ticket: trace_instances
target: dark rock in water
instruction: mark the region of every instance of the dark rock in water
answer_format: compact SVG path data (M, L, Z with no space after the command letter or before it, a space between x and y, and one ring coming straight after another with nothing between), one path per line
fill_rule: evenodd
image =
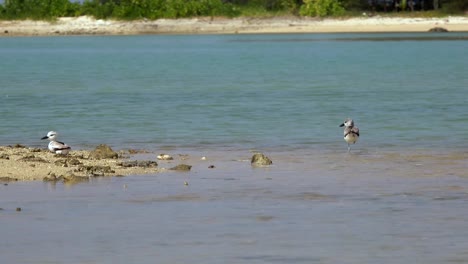
M182 164L180 164L174 167L170 168L170 170L183 171L190 171L192 166L190 165Z
M97 166L88 165L90 166L80 165L76 170L75 168L75 172L84 172L86 176L86 177L93 176L93 177L98 176L105 176L106 173L115 173L115 171L110 168L112 167L108 166L101 166L95 165Z
M26 148L26 146L20 144L16 144L12 147L15 148Z
M262 153L257 153L253 155L251 161L251 165L260 166L264 166L271 165L272 163L271 159L266 156Z
M158 166L157 162L153 161L124 161L126 162L121 162L116 165L118 165L124 167L142 167L147 168L152 167L156 167Z
M207 167L211 169L215 168L215 166L214 165L210 165L210 166Z
M89 157L93 159L117 159L118 157L118 153L114 151L108 146L104 144L102 144L98 146L97 145L96 149L90 152L90 156Z
M432 28L428 31L431 32L450 32L446 29L441 27L435 27L433 28Z
M22 209L21 207L17 207L16 210L17 211L19 212L23 210Z
M18 160L21 160L19 161L34 162L40 162L47 163L47 161L39 157L37 157L33 155L27 155L25 156Z

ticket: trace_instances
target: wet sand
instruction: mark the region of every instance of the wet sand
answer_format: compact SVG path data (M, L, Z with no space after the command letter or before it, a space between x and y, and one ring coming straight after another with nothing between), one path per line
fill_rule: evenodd
M426 32L435 27L441 27L451 31L468 32L468 17L422 18L390 18L377 16L345 19L329 19L286 17L264 18L236 18L232 19L222 18L161 19L152 21L148 20L127 21L105 20L96 20L92 18L83 16L74 18L59 18L56 22L36 21L0 21L0 36L40 36L63 35L129 35L152 34L240 34L263 33L330 33L353 32Z
M95 159L90 156L91 152L86 150L73 150L67 155L57 155L52 153L45 149L33 148L20 145L14 146L0 146L0 181L7 181L60 180L64 177L76 180L87 180L92 177L103 176L124 176L128 175L156 173L161 170L156 167L145 167L137 166L131 167L118 165L131 160L129 152L120 152L119 158L114 158ZM156 156L154 156L154 161L156 161Z

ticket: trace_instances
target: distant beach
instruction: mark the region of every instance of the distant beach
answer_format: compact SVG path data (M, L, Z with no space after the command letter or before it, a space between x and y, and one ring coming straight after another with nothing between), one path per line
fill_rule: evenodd
M319 33L372 32L426 32L435 27L440 27L449 31L462 32L468 32L468 17L463 16L439 18L392 18L376 16L369 17L364 14L361 18L335 19L301 18L297 17L257 18L213 18L169 19L128 21L104 20L99 20L89 17L60 18L54 22L26 20L20 21L0 21L0 36L39 36L62 35L131 35L154 34L242 34L265 33Z

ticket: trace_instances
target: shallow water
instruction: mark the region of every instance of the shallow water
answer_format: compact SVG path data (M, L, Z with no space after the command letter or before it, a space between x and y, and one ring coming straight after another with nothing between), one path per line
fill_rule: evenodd
M2 118L0 145L21 144L45 148L46 143L38 140L50 130L58 130L64 141L76 149L91 148L100 143L110 144L114 149L141 148L154 153L136 157L154 159L155 153L168 153L176 157L175 162L159 162L161 167L168 168L180 162L194 165L189 173L166 172L154 175L96 179L88 183L69 185L34 182L14 182L0 186L0 263L388 263L468 263L468 215L465 209L468 198L468 135L463 125L468 119L467 74L468 62L466 33L428 34L350 34L159 36L1 38L0 57L2 61L0 107ZM361 138L348 155L339 124L347 117L353 117L361 130ZM254 150L265 152L273 161L273 166L253 169L248 162ZM181 160L178 154L188 154L188 160Z
M468 262L468 215L465 211L468 200L467 161L449 156L456 166L444 166L443 162L423 164L425 158L401 155L398 162L393 159L391 168L385 168L389 163L378 158L357 154L341 154L322 156L299 153L292 157L279 153L273 155L274 165L267 168L252 168L246 157L233 153L229 156L220 157L213 154L213 158L201 162L193 156L187 162L195 165L189 173L168 172L153 175L118 178L102 178L72 186L37 182L16 182L0 188L0 198L3 209L0 213L1 224L0 261L6 263L197 263L348 263L462 263ZM171 167L175 162L160 162L161 167ZM445 172L433 173L435 168L445 169ZM15 207L22 207L22 212L16 212ZM211 164L215 165L214 170L207 167ZM406 168L396 168L399 163Z
M468 122L468 99L466 95L468 59L466 53L468 42L460 38L467 37L468 33L451 33L447 34L422 33L418 34L338 34L171 36L58 37L2 38L0 44L0 56L5 66L0 73L2 84L0 103L3 124L0 128L0 143L4 145L19 143L38 146L45 145L39 139L50 130L59 131L62 140L78 148L91 147L103 142L117 148L137 148L158 149L163 147L184 148L244 149L255 148L337 150L342 148L342 130L336 127L347 117L353 117L363 133L360 145L364 148L392 148L398 151L403 148L467 149L468 136L461 124Z

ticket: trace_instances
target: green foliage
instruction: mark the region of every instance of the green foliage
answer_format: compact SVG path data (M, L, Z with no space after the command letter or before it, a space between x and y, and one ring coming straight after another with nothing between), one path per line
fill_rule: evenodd
M162 18L176 18L206 16L225 16L232 17L241 15L252 17L269 17L295 15L299 14L303 16L338 16L360 14L360 10L368 10L368 0L85 0L81 2L74 0L4 0L0 7L0 19L33 19L52 20L58 17L88 15L100 19L106 19L110 18L128 20L145 18L152 20ZM439 0L441 9L434 11L415 12L411 15L424 16L455 14L461 14L468 9L468 0ZM397 14L404 15L405 11ZM408 0L400 0L404 3Z
M463 12L468 10L468 1L464 0L454 0L450 1L446 0L447 1L441 1L441 6L442 10L444 13L453 14L462 14Z
M303 16L309 16L313 17L317 16L321 17L330 16L338 16L344 14L345 10L342 5L338 0L304 0L304 4L300 7L300 14Z
M67 0L6 0L1 12L0 13L3 18L12 19L53 19L57 17L66 16L74 16L79 13L80 5L79 3L72 3Z
M135 19L147 18L147 19L170 18L192 17L201 16L232 16L236 15L236 10L232 4L225 4L220 0L109 0L104 2L97 0L92 0L83 3L83 14L91 15L97 18Z

